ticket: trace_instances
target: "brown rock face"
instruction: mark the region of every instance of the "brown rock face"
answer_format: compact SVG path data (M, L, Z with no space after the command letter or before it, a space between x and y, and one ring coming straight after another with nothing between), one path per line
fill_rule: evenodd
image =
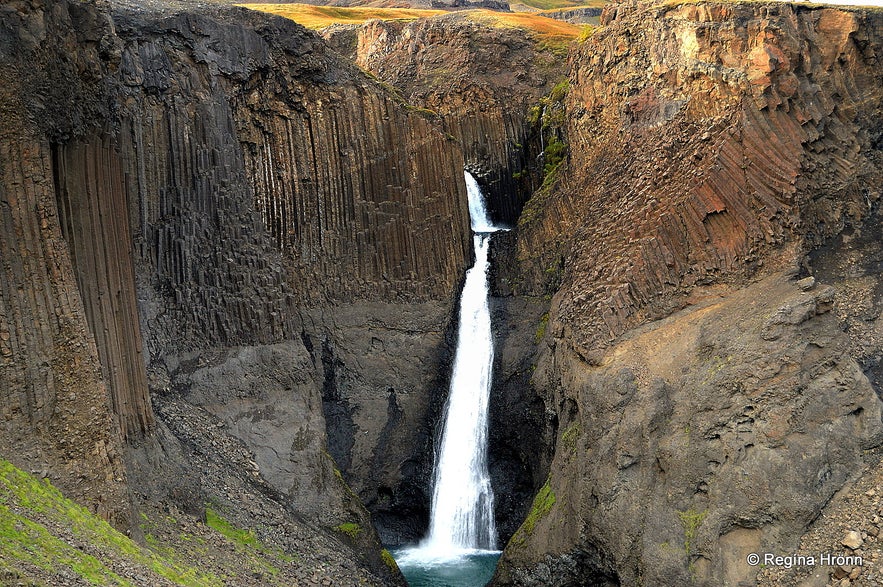
M1 450L21 467L45 471L70 494L123 523L128 503L121 453L128 454L128 472L142 499L166 500L193 512L209 501L227 504L240 519L266 521L262 499L276 500L293 516L325 528L356 522L364 530L351 545L384 581L398 582L381 563L366 511L346 488L327 453L322 394L326 386L320 341L336 331L333 306L382 299L390 305L422 302L433 309L414 318L427 330L443 334L470 246L462 158L454 142L325 47L317 37L292 23L239 9L202 7L202 15L182 11L183 2L163 14L140 8L117 8L111 16L77 1L3 6L0 67L9 83L1 93L2 132L0 341L4 423ZM401 428L401 445L376 460L388 470L422 445ZM427 421L431 389L420 385L406 423ZM379 375L377 387L411 389L394 378ZM363 421L375 442L386 424ZM298 306L324 318L304 321ZM442 334L425 344L444 346Z
M500 584L564 584L570 578L592 576L600 584L634 584L640 576L648 584L733 584L752 579L758 569L744 562L750 552L788 552L825 503L862 465L862 450L883 441L881 402L857 362L848 354L849 342L831 311L835 289L823 285L804 293L782 276L774 276L726 297L716 298L634 331L592 368L573 350L556 351L557 370L542 362L534 378L557 395L549 401L559 407L559 434L550 482L555 505L529 529L523 526L507 546Z
M150 405L135 290L128 203L120 159L109 144L82 145L76 143L57 147L53 152L53 165L61 226L77 276L77 284L84 301L87 321L91 325L100 359L110 389L113 411L118 419L124 438L137 437L151 429L154 418Z
M883 441L876 344L880 336L876 239L883 158L878 120L883 108L883 21L879 12L776 4L626 5L608 7L600 30L572 53L567 130L570 147L568 167L546 198L528 203L518 228L520 275L510 281L516 292L539 294L548 283L562 283L553 299L545 342L533 379L558 417L558 438L548 491L540 494L532 514L506 547L496 584L564 585L587 580L598 584L719 585L752 582L758 569L744 563L749 552L789 552L832 495L863 468L863 450ZM816 284L791 282L800 272L816 275Z
M580 293L561 302L559 317L574 328L574 340L587 349L606 345L633 325L683 306L685 295L696 285L748 276L763 266L794 260L787 248L806 239L817 243L839 229L845 216L863 216L878 193L869 187L880 170L876 165L874 119L880 108L880 72L876 65L879 24L877 14L830 9L800 10L775 4L756 15L754 7L738 4L637 9L629 4L607 11L607 28L589 39L574 55L567 130L573 147L569 172L557 197L521 228L521 259L532 259L538 273L558 264L553 242L563 246L569 290Z
M116 366L121 370L110 377L100 359L120 358L115 345L137 350L137 321L132 322L130 299L119 294L103 267L98 269L92 291L102 296L81 294L73 261L75 252L94 260L93 252L111 239L83 239L76 251L69 249L62 234L58 205L59 187L53 180L55 167L60 163L50 144L69 132L70 119L53 124L54 115L62 110L73 119L102 111L105 105L87 92L100 93L93 76L102 75L102 65L89 59L99 51L98 37L70 28L73 19L99 30L108 22L62 6L41 12L7 5L0 7L3 22L0 65L4 82L0 95L0 224L0 397L3 424L0 433L3 456L23 468L47 476L66 493L118 525L126 526L130 521L121 450L121 432L138 431L151 420L145 410L146 386L128 371L132 364L144 367L136 353ZM102 333L108 346L97 349L93 326L117 312L123 314L120 326ZM97 197L110 197L110 187L80 176ZM62 88L81 71L88 81L67 91ZM94 210L77 210L88 223L101 222ZM118 284L132 278L124 269L114 274ZM105 153L100 147L93 152L100 161ZM122 331L126 319L134 332ZM56 50L67 55L56 60ZM34 95L35 86L41 89L39 97ZM64 163L77 164L66 157Z

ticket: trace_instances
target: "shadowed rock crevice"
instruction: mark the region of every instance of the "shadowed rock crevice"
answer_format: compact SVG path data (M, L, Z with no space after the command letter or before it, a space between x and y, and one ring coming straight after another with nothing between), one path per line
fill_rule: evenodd
M333 349L327 341L323 341L321 348L321 360L323 377L322 388L322 404L326 427L328 451L343 474L347 475L350 469L355 430L352 417L354 408L341 396L337 380L337 372L343 366L341 362L335 359Z
M515 232L495 234L491 243L490 259L491 315L494 335L495 353L489 417L489 467L495 495L495 517L501 547L506 544L529 513L534 496L546 480L550 467L558 422L557 414L547 408L533 381L538 343L542 340L548 321L548 300L542 297L512 296L508 278L514 275L514 247L517 237Z

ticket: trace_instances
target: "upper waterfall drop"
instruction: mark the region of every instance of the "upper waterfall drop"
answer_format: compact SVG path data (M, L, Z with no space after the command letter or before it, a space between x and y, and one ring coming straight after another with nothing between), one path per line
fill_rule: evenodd
M467 194L470 218L471 222L471 228L474 233L487 233L501 230L501 227L497 227L492 224L489 218L486 205L480 188L475 178L467 171L464 172L467 189Z

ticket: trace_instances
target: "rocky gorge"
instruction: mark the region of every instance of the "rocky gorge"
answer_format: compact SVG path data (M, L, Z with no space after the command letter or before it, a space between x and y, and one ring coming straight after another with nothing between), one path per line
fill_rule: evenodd
M571 53L570 87L565 104L569 158L549 189L533 197L519 221L517 254L520 271L508 277L517 291L536 292L553 280L554 294L532 381L558 416L558 438L548 483L534 505L535 514L510 541L497 574L497 584L569 584L590 576L596 584L753 584L758 570L745 561L750 552L790 553L833 495L857 477L881 441L880 392L874 384L880 336L873 264L881 172L881 12L781 4L619 4L606 9L600 29ZM868 564L864 580L873 585L881 569Z
M450 370L457 294L472 253L462 169L471 169L487 189L492 216L514 228L492 250L493 310L497 349L490 429L490 463L504 552L493 585L737 585L769 580L744 561L749 552L791 553L820 532L851 487L873 485L882 440L879 306L879 205L883 158L883 14L876 10L773 3L613 3L604 10L601 28L568 45L450 15L404 23L375 21L316 34L284 19L212 2L21 0L0 5L0 221L0 406L0 456L51 483L144 545L161 536L181 547L181 525L191 534L220 514L270 547L300 557L277 576L263 568L237 577L238 584L403 584L381 545L413 542L426 530L434 438ZM22 578L88 583L3 554L0 571ZM870 555L875 550L873 505L857 520ZM846 581L874 585L882 570L867 564ZM822 569L814 584L826 584L836 569Z

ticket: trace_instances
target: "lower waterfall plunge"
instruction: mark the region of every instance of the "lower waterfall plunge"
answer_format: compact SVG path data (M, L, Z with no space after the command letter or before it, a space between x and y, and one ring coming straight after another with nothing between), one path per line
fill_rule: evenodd
M395 558L412 587L450 586L455 587L480 587L490 579L499 554L496 548L496 531L493 513L493 495L487 465L488 410L494 349L488 301L488 280L487 276L490 233L501 229L490 224L478 184L467 171L466 178L471 223L474 234L475 264L468 270L460 299L458 340L443 424L443 431L435 466L428 536L417 546L396 551Z

